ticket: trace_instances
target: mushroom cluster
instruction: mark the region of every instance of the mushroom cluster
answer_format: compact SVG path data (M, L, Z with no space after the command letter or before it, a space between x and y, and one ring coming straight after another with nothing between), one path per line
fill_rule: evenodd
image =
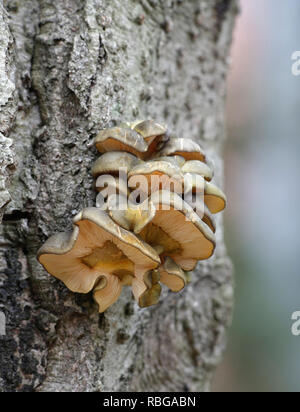
M140 307L147 307L157 303L161 293L161 284L166 285L172 292L180 292L189 282L189 272L194 269L198 261L210 258L215 250L215 222L212 215L223 210L226 205L226 198L223 192L211 183L213 176L212 165L198 144L191 140L178 138L170 134L167 128L150 120L131 123L125 123L117 127L101 131L95 139L95 146L102 155L94 163L92 170L98 193L96 207L83 209L73 220L73 231L69 233L60 233L53 236L42 246L38 253L38 260L50 274L59 279L73 292L86 293L93 291L93 296L99 307L99 312L103 312L117 300L121 293L123 286L131 286L134 297Z

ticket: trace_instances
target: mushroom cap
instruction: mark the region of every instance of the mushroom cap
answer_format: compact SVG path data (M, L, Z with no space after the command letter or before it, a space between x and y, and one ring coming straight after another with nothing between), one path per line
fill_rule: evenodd
M154 160L150 160L146 162L141 163L132 168L128 175L130 177L134 175L141 174L145 175L150 174L166 174L171 177L175 175L182 176L180 168L176 163L171 160L166 160L156 159Z
M97 150L101 153L109 152L114 151L123 151L131 153L135 155L140 158L146 156L148 148L148 144L139 133L129 128L114 127L116 128L106 129L99 132L99 133L95 139L95 143Z
M130 187L133 180L133 177L143 176L147 179L148 183L147 187L149 195L153 191L153 187L155 187L155 190L164 189L171 189L171 186L173 186L173 190L177 192L182 193L183 180L183 175L179 166L173 161L155 159L138 165L132 168L128 175L129 183ZM160 179L156 181L155 177Z
M159 190L167 190L181 195L188 194L189 189L195 193L199 183L199 176L210 180L213 176L211 169L204 163L200 161L186 161L184 165L180 168L176 160L169 157L165 157L162 159L154 159L147 162L143 162L132 168L128 175L129 181L129 186L131 186L131 177L145 176L148 182L147 187L149 196ZM203 200L203 208L201 207L204 213L201 217L204 222L208 225L214 233L216 229L214 220L210 213L210 209L205 207L204 202L208 202L212 213L217 213L215 210L222 206L222 192L213 185L207 183L201 179L201 187L199 187L200 193L204 193ZM153 176L159 176L159 185L152 181ZM192 206L192 205L186 198L186 202ZM187 188L187 193L184 192Z
M212 256L215 246L215 237L212 231L183 199L175 193L164 191L160 191L151 195L150 198L156 208L156 212L155 216L151 222L139 235L154 248L155 246L162 245L164 250L161 256L166 256L170 257L183 269L187 271L194 269L198 260L207 259Z
M95 144L99 152L124 151L131 153L142 159L148 158L158 151L169 138L167 134L167 128L164 126L157 123L152 120L146 120L132 123L128 122L124 123L117 127L100 131L95 140Z
M105 211L95 208L86 208L74 218L74 229L72 233L62 233L52 236L42 247L38 253L38 260L48 272L65 283L68 288L74 292L87 293L92 290L99 278L105 274L117 275L133 270L133 262L148 270L156 268L160 262L160 258L154 249L132 233L118 226Z
M172 163L181 168L186 162L185 158L181 156L177 155L173 155L175 156L163 156L151 159L153 160L151 161L155 161L159 160L162 161L168 161L166 162Z
M153 156L156 152L162 148L169 139L169 136L167 132L167 128L163 125L157 123L152 120L147 120L138 123L133 126L135 131L136 131L145 139L148 144L147 158Z
M159 151L158 156L171 156L178 155L183 157L187 160L197 160L205 162L206 158L204 152L199 145L190 139L175 138L171 138L161 150Z
M150 195L154 188L156 190L167 190L174 191L179 194L183 194L186 189L189 191L189 186L198 184L196 177L200 176L209 181L213 178L213 173L208 165L198 160L188 161L184 161L184 165L180 166L182 157L176 156L176 159L171 157L164 157L141 163L133 167L128 175L129 181L129 186L131 186L130 182L130 178L139 176L140 175L146 177L148 182L148 194ZM159 176L160 179L159 184L153 178L153 176ZM190 175L189 181L185 181L185 176Z
M210 212L214 214L218 213L225 209L227 201L226 197L222 190L213 184L209 182L205 182L203 187L203 182L198 180L196 174L189 174L188 186L186 194L191 193L196 193L197 190L201 194L204 190L204 201ZM200 182L200 187L199 185Z
M113 152L109 152L105 153L98 158L94 163L92 169L92 174L96 179L99 175L106 174L118 175L120 168L127 169L127 173L135 166L139 164L142 161L132 154L126 152L117 151Z
M198 160L193 160L189 161L186 161L184 165L181 168L182 173L186 174L187 173L193 174L197 174L203 177L204 177L205 180L210 181L212 180L214 174L211 168L205 163Z
M227 200L226 196L223 192L223 191L213 184L211 183L207 183L206 181L205 186L205 202L207 206L211 213L215 214L220 212L224 210L226 208Z
M167 127L163 125L157 123L152 120L145 120L147 121L142 121L138 123L134 123L132 124L132 128L141 135L142 135L144 139L151 143L153 138L164 135L167 133Z
M161 283L165 284L170 290L174 292L178 292L182 290L186 286L189 281L188 274L183 271L170 257L167 257L164 262L159 268L160 275L160 279Z
M161 287L159 283L160 278L160 274L157 270L152 270L142 274L142 276L136 273L136 277L132 280L132 291L135 299L138 303L141 308L149 307L158 303L160 297L161 291Z

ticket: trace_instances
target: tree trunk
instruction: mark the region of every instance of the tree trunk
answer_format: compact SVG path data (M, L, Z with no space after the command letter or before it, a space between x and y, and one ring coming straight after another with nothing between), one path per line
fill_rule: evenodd
M0 336L0 391L203 391L209 388L214 369L221 360L226 341L226 332L231 316L233 296L232 270L223 242L222 218L218 218L217 249L213 258L199 265L193 276L192 283L180 294L165 292L157 306L147 309L139 309L132 299L130 290L125 290L118 302L102 315L98 315L97 308L90 295L77 295L70 292L57 280L47 274L36 260L36 251L51 234L71 228L72 217L84 207L95 205L95 199L90 167L97 154L91 143L99 129L127 120L152 118L164 122L181 137L188 137L198 140L215 162L217 183L222 184L222 147L224 140L224 99L229 50L237 8L236 0L22 0L6 0L0 8L0 214L11 196L0 226L0 311L6 315L6 336Z

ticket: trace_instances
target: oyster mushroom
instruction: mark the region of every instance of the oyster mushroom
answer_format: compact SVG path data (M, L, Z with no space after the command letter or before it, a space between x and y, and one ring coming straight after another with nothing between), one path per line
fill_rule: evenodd
M223 191L213 184L211 183L207 183L206 181L205 188L205 195L204 193L205 202L210 211L214 214L218 213L222 211L226 208L227 199Z
M206 164L198 160L186 161L180 156L173 157L164 157L151 160L146 162L140 163L132 168L128 175L130 188L134 177L134 183L136 183L138 176L143 176L147 178L148 184L148 194L158 190L170 190L180 194L184 193L184 185L188 183L185 179L185 175L192 175L191 179L187 178L196 184L197 182L196 176L199 176L208 181L210 181L213 177L213 173L210 167Z
M196 174L202 176L205 180L210 181L212 180L214 174L213 173L212 169L205 163L198 160L193 160L189 161L186 161L184 165L181 168L182 173L185 174L189 173L190 174Z
M157 123L152 120L147 120L133 124L132 125L133 129L141 135L142 135L148 144L148 156L150 156L154 153L163 145L167 142L169 138L167 134L167 128L163 125Z
M155 159L151 161L141 163L133 168L128 175L130 188L140 183L140 190L142 194L145 190L150 195L160 190L165 190L174 192L184 197L185 201L189 204L209 227L215 233L215 222L209 210L204 204L206 187L204 179L208 179L212 177L211 169L205 164L199 161L188 161L180 168L176 159L166 157L161 159ZM139 182L139 176L147 179L147 184L143 185L142 180ZM196 199L192 194L197 194ZM192 173L197 171L198 174Z
M186 162L186 161L183 156L179 156L175 155L177 156L163 156L151 159L154 161L156 160L165 161L172 163L181 168Z
M96 203L97 208L86 208L74 218L74 227L72 233L62 233L52 236L38 252L38 259L48 272L65 283L68 288L75 292L86 293L93 290L93 296L99 307L99 312L103 312L119 298L123 286L131 285L134 297L142 308L157 303L161 292L160 281L176 293L184 288L189 280L187 272L194 268L198 260L208 259L213 253L215 246L215 223L212 214L222 210L226 204L226 197L217 187L209 183L213 177L212 164L198 144L191 140L171 137L166 127L151 120L125 123L113 128L101 131L95 139L95 144L99 152L104 154L93 164L92 173L96 180L96 188L99 192Z
M74 229L72 233L62 233L52 236L42 247L38 253L38 260L50 274L59 279L73 292L86 293L95 288L94 297L99 305L99 309L101 313L117 300L124 285L130 284L136 273L142 281L143 276L159 265L160 259L156 251L132 233L117 225L106 212L96 208L86 208L74 218ZM149 290L147 285L143 293L146 297Z
M139 181L139 177L143 177L147 179L147 192L149 195L154 192L160 190L166 189L174 191L177 193L182 193L183 185L183 175L180 168L177 163L173 161L169 161L165 160L156 159L146 162L142 163L132 168L128 175L128 183L131 188ZM143 182L143 179L140 180Z
M195 266L198 260L207 259L212 255L215 245L215 240L213 232L214 227L210 221L208 226L201 219L183 199L175 193L164 191L160 191L151 195L148 200L148 209L143 210L139 210L140 206L135 206L132 213L130 204L127 211L110 210L111 217L122 227L133 230L160 255L163 265L159 270L161 277L161 281L175 291L183 288L187 280L186 274L182 270L192 270ZM139 302L140 291L147 284L144 271L140 274L136 271L133 283L133 291L136 298ZM211 216L207 209L206 215L209 220ZM169 282L174 275L174 284ZM134 230L135 225L138 225L138 230ZM110 198L108 204L114 204L112 203Z
M110 174L114 176L118 176L120 169L127 170L127 173L135 166L142 162L142 161L132 154L125 152L118 151L114 152L109 152L105 153L96 160L93 165L92 169L92 173L95 178L97 178L101 175L106 174Z
M204 189L204 201L206 205L212 214L218 213L222 211L226 208L227 199L223 191L213 184L211 183L205 182ZM194 193L197 191L202 191L204 187L200 187L196 179L196 175L191 175L192 177L188 190Z
M99 133L95 139L95 143L97 150L101 153L109 152L114 151L123 151L131 153L138 157L143 158L146 154L148 149L148 145L141 135L134 131L129 128L114 127L116 128L106 129L99 132Z
M173 138L171 137L164 147L158 152L157 156L161 157L162 156L173 156L178 155L183 157L187 160L198 160L203 162L207 161L204 153L200 146L191 139Z
M114 151L123 151L131 153L142 159L149 158L157 149L159 144L164 142L167 139L166 134L167 129L163 126L156 123L150 120L137 123L127 123L123 124L119 127L109 129L105 129L100 132L95 139L95 144L99 152L104 153Z
M152 220L140 233L141 238L159 253L161 259L168 257L172 258L183 270L189 271L194 269L198 260L202 260L207 259L212 256L215 246L215 237L212 231L183 199L178 194L165 191L160 191L151 195L150 199L156 208L156 214Z
M152 120L145 120L147 121L142 121L136 122L131 124L131 127L140 134L141 134L146 141L151 144L157 137L163 136L167 133L167 128L163 125L157 123Z

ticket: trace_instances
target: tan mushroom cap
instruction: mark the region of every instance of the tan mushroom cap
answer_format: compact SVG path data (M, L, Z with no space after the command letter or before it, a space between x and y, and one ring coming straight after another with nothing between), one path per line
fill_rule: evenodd
M151 159L153 160L151 161L158 161L156 160L165 161L174 164L179 167L182 168L182 167L186 162L186 160L181 156L176 155L174 156L163 156Z
M214 214L218 213L222 211L226 208L227 199L223 191L213 184L208 182L204 182L204 188L201 184L201 187L198 186L197 175L195 174L190 174L189 188L190 192L191 190L194 194L198 189L199 193L204 191L204 200L206 205L211 213ZM202 182L199 183L202 184Z
M211 213L215 214L220 212L222 211L226 208L227 200L226 196L223 192L223 191L213 184L211 183L207 183L206 181L205 188L205 202Z
M175 193L164 191L160 191L151 195L150 198L157 210L154 218L139 235L154 248L161 247L160 255L162 258L167 256L171 258L183 269L187 271L193 270L198 260L208 259L213 254L215 246L215 236L211 230L182 198Z
M136 264L146 272L157 267L160 262L159 256L150 246L130 232L118 226L109 216L106 212L96 208L86 208L74 218L74 229L72 233L62 233L52 236L41 248L38 253L38 260L50 274L63 281L68 288L74 292L89 293L102 277L117 276L124 284L128 284L128 276L133 276ZM111 281L107 282L111 286Z
M161 148L168 139L166 127L157 123L152 120L145 121L132 123L128 122L122 124L118 127L101 130L95 140L95 144L99 152L124 151L131 153L142 159L148 158Z
M130 177L134 175L141 174L145 175L157 173L158 174L166 174L171 177L175 175L182 176L180 168L176 163L171 160L166 160L157 159L153 160L150 160L146 162L141 163L132 168L128 175Z
M189 189L194 191L199 182L199 177L205 179L205 178L210 179L213 175L210 168L204 163L199 161L189 161L185 162L184 166L180 168L177 161L170 158L165 157L161 159L155 159L135 166L128 175L130 186L132 177L145 176L147 179L148 196L160 190L165 190L177 193L183 196L187 188L187 193L188 195ZM210 206L213 200L208 193L208 198L206 197L207 186L210 191L210 186L214 187L214 185L207 185L205 181L201 179L201 188L199 187L200 194L203 193L203 207L199 208L203 211L202 219L210 228L214 233L216 229L215 222L211 214L209 209L205 206L204 201L208 200ZM153 176L159 176L159 185L152 182ZM185 201L192 206L188 199ZM184 178L188 176L187 180Z
M99 175L106 174L118 175L121 168L125 170L126 168L127 173L135 166L139 164L141 160L132 154L126 152L116 151L114 152L109 152L105 153L98 158L93 165L92 169L92 173L94 177L98 177Z
M197 174L203 177L205 180L210 181L212 180L214 174L211 168L205 163L198 160L192 160L190 161L186 161L186 162L181 168L182 173L186 174L187 173L193 174Z
M152 120L147 120L136 124L133 126L135 131L137 131L146 141L148 145L147 158L151 157L154 154L164 146L169 139L168 133L167 132L167 128L163 125L157 123Z
M180 266L175 263L171 258L167 257L164 262L159 268L160 275L160 279L161 283L165 284L170 290L174 292L178 292L182 290L189 282L189 278L188 274L181 269Z
M179 166L173 161L169 160L171 161L156 159L138 165L132 168L128 175L128 179L129 185L132 189L132 183L140 176L144 176L147 180L147 187L149 196L153 191L168 189L177 192L182 193L183 183L183 175Z
M178 155L184 157L187 161L192 160L197 160L205 162L206 158L204 152L199 145L190 139L175 138L171 138L161 150L158 154L158 156L171 156Z
M184 165L180 166L182 157L176 156L176 158L168 157L157 158L146 162L141 163L131 169L128 175L130 187L134 186L138 180L138 176L143 176L147 178L148 185L147 186L149 196L153 191L162 190L168 190L173 191L179 194L183 194L187 188L189 192L189 186L197 185L199 180L198 175L209 182L213 178L213 173L209 166L200 161L184 161ZM159 177L159 181L155 180L154 176ZM134 177L136 179L130 179Z
M134 123L131 125L133 129L143 136L143 137L147 142L151 144L155 138L159 137L166 134L167 132L167 127L163 125L157 123L152 120L145 120L147 121L143 121L136 123Z
M101 153L116 151L123 151L131 153L140 158L146 157L148 149L148 145L141 135L129 128L114 127L116 128L106 129L99 132L99 133L95 139L95 143L97 150Z

